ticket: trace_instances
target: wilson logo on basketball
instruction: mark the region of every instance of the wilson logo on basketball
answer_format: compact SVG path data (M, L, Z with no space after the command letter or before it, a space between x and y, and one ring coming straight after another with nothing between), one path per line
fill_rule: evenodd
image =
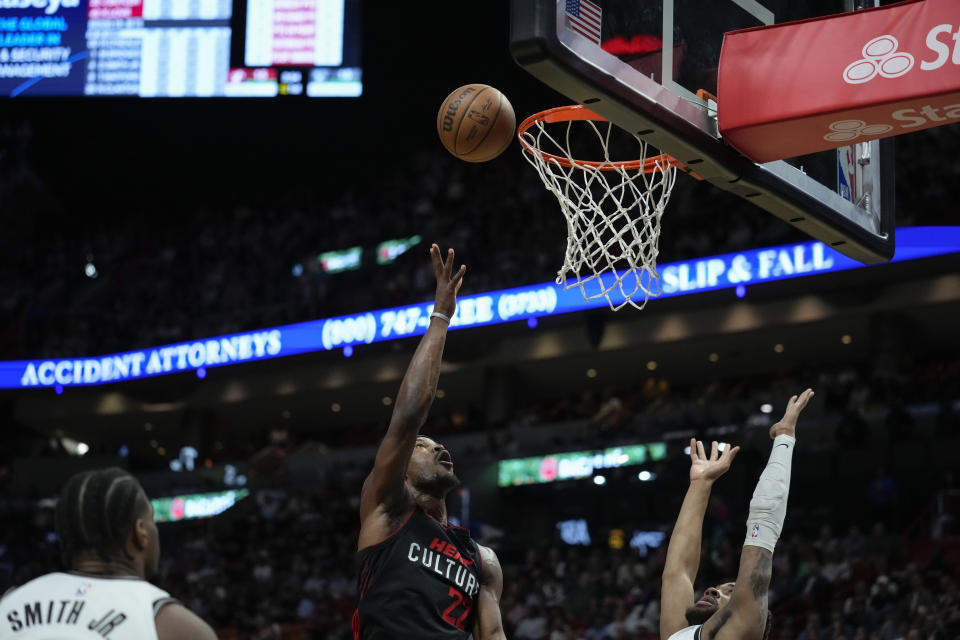
M452 131L454 122L454 118L464 99L476 90L473 86L466 86L457 98L449 103L442 120L442 126L444 131Z
M849 64L843 71L843 80L849 84L862 84L870 81L879 76L890 79L902 77L913 69L915 62L914 56L906 51L898 51L900 44L894 35L885 34L872 39L865 44L861 52L863 57ZM950 61L955 65L960 65L960 28L949 24L942 24L929 29L925 39L926 46L933 59L922 59L919 66L922 71L938 70Z

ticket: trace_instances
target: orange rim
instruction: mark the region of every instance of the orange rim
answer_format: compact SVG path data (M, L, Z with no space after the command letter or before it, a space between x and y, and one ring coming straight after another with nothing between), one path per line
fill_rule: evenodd
M566 167L583 166L601 170L614 170L618 169L641 170L645 173L651 173L671 167L676 167L687 173L686 167L674 158L664 153L644 160L620 161L579 161L548 153L533 146L524 138L524 133L537 122L551 123L577 121L609 122L607 119L581 105L572 105L548 109L532 115L524 120L518 128L517 137L525 152L532 154L538 154L546 160Z

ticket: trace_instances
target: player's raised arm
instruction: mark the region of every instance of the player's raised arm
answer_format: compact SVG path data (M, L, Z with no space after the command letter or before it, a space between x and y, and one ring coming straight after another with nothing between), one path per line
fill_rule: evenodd
M688 626L688 622L685 613L687 609L694 606L694 583L698 570L701 548L701 538L703 521L713 483L728 470L740 447L728 447L718 456L718 443L713 441L710 454L707 458L702 442L691 438L690 445L691 468L690 473L690 483L670 539L662 577L660 633L661 640L666 640L676 632Z
M765 637L768 620L767 602L772 563L772 554L781 533L785 518L791 472L793 451L796 440L796 425L800 413L814 394L810 388L798 396L794 396L789 400L783 418L770 429L773 446L767 466L761 474L751 501L747 525L747 533L741 555L737 579L729 603L703 624L702 640L760 640Z
M437 282L434 312L430 317L428 330L421 340L401 383L388 429L377 451L373 469L364 483L360 505L361 527L359 548L375 543L390 533L387 520L397 510L412 506L412 500L406 493L404 474L417 440L418 433L426 419L435 395L444 345L449 322L456 309L456 296L466 269L463 265L454 273L454 250L449 248L445 261L437 245L433 244L429 250ZM370 518L377 514L387 517Z

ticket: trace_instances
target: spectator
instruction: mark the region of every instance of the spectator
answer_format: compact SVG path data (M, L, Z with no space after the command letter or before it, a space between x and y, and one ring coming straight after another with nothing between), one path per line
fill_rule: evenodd
M547 637L547 620L541 607L537 605L529 607L524 617L515 628L514 635L518 640L541 640Z

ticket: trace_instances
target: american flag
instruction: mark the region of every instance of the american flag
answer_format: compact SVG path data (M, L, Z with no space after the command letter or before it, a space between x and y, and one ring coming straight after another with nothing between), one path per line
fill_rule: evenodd
M570 27L577 32L599 45L601 41L601 18L602 12L599 6L588 0L566 0L565 10Z

